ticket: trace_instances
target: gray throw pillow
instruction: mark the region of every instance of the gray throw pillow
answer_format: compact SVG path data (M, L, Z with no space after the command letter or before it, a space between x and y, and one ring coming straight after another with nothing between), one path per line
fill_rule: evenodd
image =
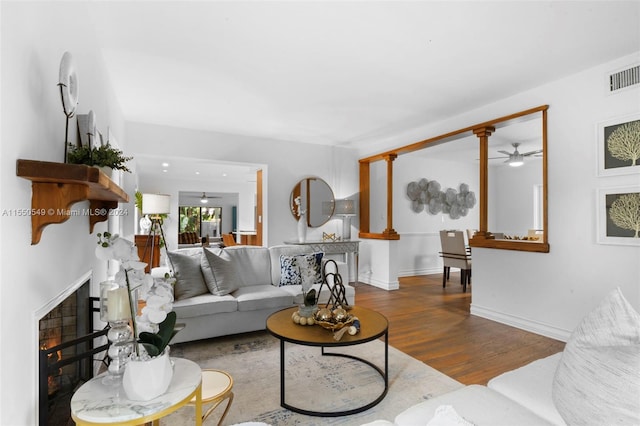
M176 282L174 286L174 292L175 300L180 300L189 298L208 293L208 289L204 281L200 266L201 262L201 253L191 255L175 252L167 252L173 265Z
M618 288L608 295L600 305L586 316L570 337L565 347L553 381L552 397L557 410L568 425L640 425L640 316L628 302Z
M208 290L211 294L221 296L226 295L236 290L242 286L240 275L237 272L234 262L230 259L219 256L207 249L203 249L202 264L202 271Z

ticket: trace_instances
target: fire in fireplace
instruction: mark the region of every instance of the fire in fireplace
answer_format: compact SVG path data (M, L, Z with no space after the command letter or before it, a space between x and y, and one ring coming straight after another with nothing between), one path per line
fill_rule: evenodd
M106 334L106 330L93 332L93 313L98 309L93 306L97 305L96 298L89 297L90 281L86 281L73 293L40 319L39 326L40 369L39 424L51 426L65 426L72 424L70 412L70 400L76 388L93 376L93 355L106 350L107 344L94 349L94 339Z

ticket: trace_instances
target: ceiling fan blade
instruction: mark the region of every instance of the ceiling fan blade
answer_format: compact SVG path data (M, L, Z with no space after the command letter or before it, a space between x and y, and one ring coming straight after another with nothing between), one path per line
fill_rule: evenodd
M500 150L496 152L498 152L504 154L508 156L512 155L512 153L502 150Z
M542 150L533 150L535 151L530 151L526 153L521 154L521 155L526 156L528 156L536 154L542 153Z
M507 156L508 157L503 156L499 157L488 157L489 160L495 159L510 158Z

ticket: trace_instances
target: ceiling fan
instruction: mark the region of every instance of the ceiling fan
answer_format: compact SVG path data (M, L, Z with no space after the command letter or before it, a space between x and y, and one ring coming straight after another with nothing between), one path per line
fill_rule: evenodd
M488 159L508 158L504 163L508 164L510 166L514 167L518 167L524 164L524 157L526 157L542 153L542 150L535 150L523 153L518 152L518 147L521 143L513 143L511 144L514 148L514 152L508 152L503 150L499 150L498 152L506 155L508 157L491 157Z
M200 198L200 202L203 204L209 203L208 202L209 199L222 198L219 196L206 196L206 193L203 192L201 197Z

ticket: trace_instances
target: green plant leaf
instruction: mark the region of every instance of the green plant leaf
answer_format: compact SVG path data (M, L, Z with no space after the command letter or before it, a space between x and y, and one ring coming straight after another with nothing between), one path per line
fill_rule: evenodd
M87 146L76 146L70 143L67 155L67 162L73 164L83 164L91 166L105 167L109 167L113 169L131 172L125 164L129 161L133 159L133 157L124 156L122 151L111 146L107 143L106 145L101 145L97 147L91 148Z
M161 345L162 347L163 341L162 339L158 334L146 332L141 332L139 336L139 342L145 344L149 344L154 346L159 349Z
M140 342L140 343L145 349L149 356L154 357L159 355L160 353L155 345L148 343L144 342Z
M170 311L164 321L159 324L159 329L158 334L162 341L162 346L163 347L159 348L161 353L169 343L174 334L173 334L177 318L175 311Z

